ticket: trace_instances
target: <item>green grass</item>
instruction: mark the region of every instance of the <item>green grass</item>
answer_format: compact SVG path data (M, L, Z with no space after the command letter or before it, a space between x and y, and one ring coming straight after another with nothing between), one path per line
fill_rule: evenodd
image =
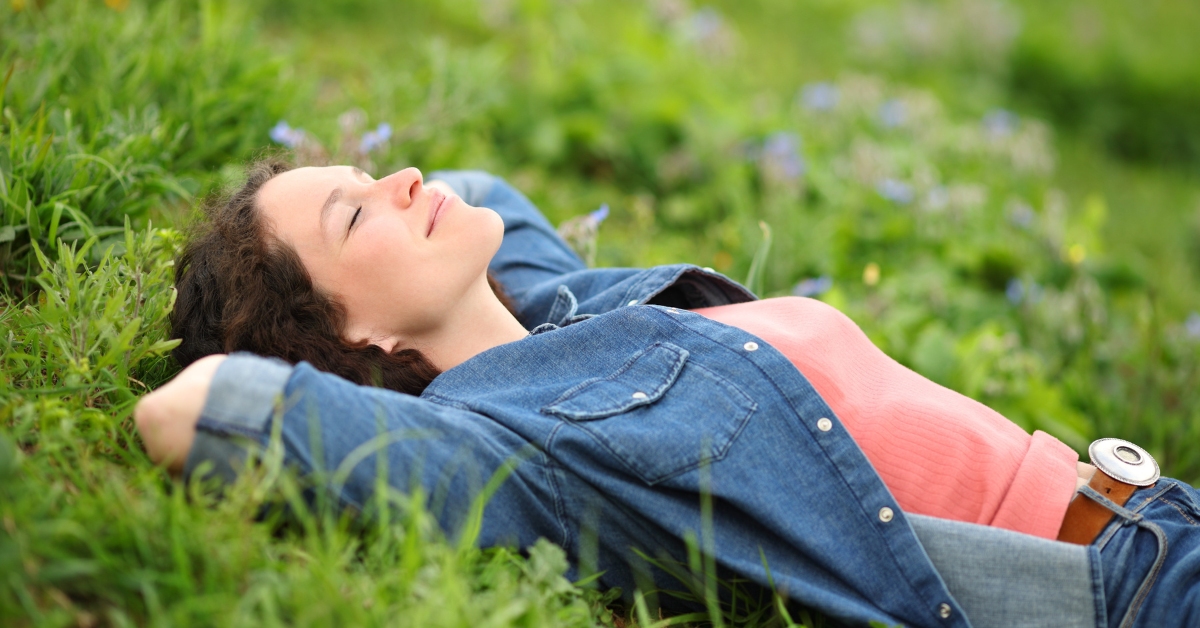
M1044 429L1079 449L1098 436L1126 437L1149 448L1169 475L1200 481L1200 331L1184 322L1199 305L1200 191L1188 158L1114 148L1113 134L1154 148L1162 129L1136 121L1156 114L1142 85L1186 103L1198 55L1161 53L1152 36L1120 28L1098 39L1112 59L1086 68L1074 61L1052 25L1090 15L1103 25L1121 21L1119 3L1074 3L1061 11L1026 2L987 6L1030 26L977 42L961 34L982 3L716 2L708 14L689 2L493 0L474 3L264 0L249 5L212 0L111 3L52 0L0 4L0 205L0 350L0 625L377 624L520 626L707 623L740 626L822 625L821 618L725 589L737 606L717 608L712 582L698 553L679 575L704 613L661 621L640 592L619 606L614 595L567 583L562 552L545 543L529 550L462 548L442 538L419 495L383 494L370 515L356 517L301 503L298 481L268 464L217 499L211 491L174 482L147 460L128 417L137 398L175 373L165 335L173 257L197 197L237 178L237 165L270 145L268 131L280 118L309 132L308 159L352 160L378 175L403 166L483 168L507 177L559 223L608 204L612 213L591 242L599 265L694 262L749 280L765 295L790 294L802 280L828 277L823 299L848 312L886 352L931 378L989 404L1028 429ZM1027 79L1061 75L1077 78L1061 84L1120 113L1067 125ZM932 48L893 29L874 50L851 44L894 14L933 23L942 43ZM1140 17L1171 46L1187 48L1177 11L1163 4ZM360 132L383 121L396 128L391 142L365 155L354 150ZM803 86L829 80L839 99L825 111L804 105ZM984 127L982 116L998 106L1019 111L1017 124ZM338 116L357 108L360 119L343 130ZM1112 80L1113 67L1127 67L1132 81Z

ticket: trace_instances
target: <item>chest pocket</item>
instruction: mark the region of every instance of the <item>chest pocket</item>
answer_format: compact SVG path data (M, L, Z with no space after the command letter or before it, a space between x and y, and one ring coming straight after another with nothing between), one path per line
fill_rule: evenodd
M697 467L705 460L716 461L724 457L756 408L754 401L727 379L696 363L688 363L688 351L669 343L657 343L637 354L618 370L607 377L587 381L565 393L552 403L542 408L542 412L564 418L589 434L631 471L648 484L655 484Z

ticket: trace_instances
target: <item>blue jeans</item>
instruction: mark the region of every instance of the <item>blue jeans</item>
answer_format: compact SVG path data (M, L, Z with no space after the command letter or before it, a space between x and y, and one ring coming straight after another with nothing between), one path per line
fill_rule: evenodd
M1001 530L925 517L909 516L926 551L975 626L1094 626L1112 628L1164 628L1200 626L1200 500L1195 489L1179 481L1165 478L1152 487L1137 490L1123 509L1088 488L1082 490L1115 512L1113 520L1089 547L1041 540Z
M1114 628L1188 626L1200 626L1200 500L1197 490L1177 480L1162 479L1155 486L1137 490L1122 509L1098 494L1093 496L1116 513L1113 520L1092 545L1099 550L1099 569L1103 585L1108 626Z

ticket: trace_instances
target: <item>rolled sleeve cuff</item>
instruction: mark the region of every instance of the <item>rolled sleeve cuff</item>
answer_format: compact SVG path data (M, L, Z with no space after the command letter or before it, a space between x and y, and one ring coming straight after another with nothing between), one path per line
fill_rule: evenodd
M218 368L211 384L201 416L196 426L196 435L184 466L184 478L191 478L201 463L208 462L212 465L203 477L208 478L216 477L227 483L233 482L244 465L249 445L265 446L269 433L270 419L294 368L285 362L244 353L236 353L229 356Z

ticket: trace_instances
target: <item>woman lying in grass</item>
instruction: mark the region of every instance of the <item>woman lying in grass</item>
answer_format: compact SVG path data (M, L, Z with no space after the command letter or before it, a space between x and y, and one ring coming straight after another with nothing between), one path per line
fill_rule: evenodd
M1200 622L1192 587L1200 575L1200 505L1192 487L1163 478L1145 453L1121 444L1105 469L1129 482L1113 481L1046 433L1028 434L987 407L933 383L886 358L846 316L815 300L792 298L762 300L715 272L687 265L589 271L530 202L502 181L483 173L445 172L427 181L412 167L377 181L351 167L295 168L267 161L251 167L246 186L210 209L208 229L192 241L178 265L175 331L183 373L139 403L135 416L151 457L188 476L201 464L228 480L242 468L247 448L262 447L278 429L288 464L324 485L346 507L369 505L383 482L400 492L420 491L448 535L474 534L477 544L527 546L543 536L566 548L580 576L597 570L605 587L678 590L670 565L687 564L689 538L713 559L717 576L746 579L850 625L875 621L912 626L1189 626ZM476 529L470 507L482 494L488 501ZM667 608L687 606L663 595Z

